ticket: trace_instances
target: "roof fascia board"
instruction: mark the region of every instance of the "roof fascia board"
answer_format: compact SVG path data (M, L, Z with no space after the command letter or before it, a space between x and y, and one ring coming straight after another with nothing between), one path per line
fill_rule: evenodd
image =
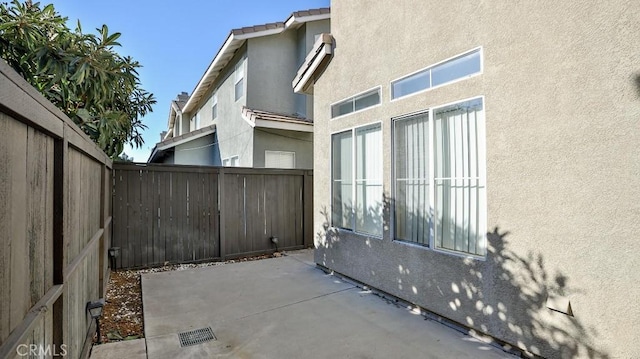
M309 124L298 123L288 122L284 122L268 120L256 120L254 127L277 129L311 133L314 131L313 124L309 123Z
M212 76L214 69L220 64L222 58L227 56L232 59L236 50L242 46L242 42L252 38L260 37L278 34L284 31L284 27L278 27L280 28L269 29L260 31L241 34L236 34L232 31L220 50L216 55L203 76L201 78L192 93L189 99L183 108L183 114L193 110L200 98L196 99L196 94L204 90L204 80ZM223 68L221 68L211 80L215 82L215 77L217 77ZM238 44L233 50L229 50L232 46Z
M214 58L202 77L201 78L193 91L187 102L183 108L183 113L189 113L195 105L196 100L194 95L202 89L203 82L206 78L210 76L216 66L220 62L220 58L227 52L233 43L237 41L234 36L232 31L225 41L223 45Z
M308 22L329 19L330 17L330 13L326 13L328 14L319 14L304 16L297 17L293 15L288 18L285 23L285 28L288 28L295 25L302 24Z
M215 133L216 129L212 129L210 130L204 131L196 135L191 136L187 138L170 143L165 145L157 146L156 146L159 151L168 149L191 141L211 134Z

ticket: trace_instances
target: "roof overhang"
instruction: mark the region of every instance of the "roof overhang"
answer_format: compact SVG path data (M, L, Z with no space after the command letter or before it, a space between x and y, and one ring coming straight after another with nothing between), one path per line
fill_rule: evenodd
M285 130L303 132L313 132L313 123L309 120L298 117L257 110L253 110L243 106L242 113L242 117L252 128L267 128Z
M333 38L330 34L322 33L319 37L312 49L306 57L304 62L298 71L292 83L292 86L295 93L302 94L313 94L313 86L328 64L333 53Z
M179 145L187 143L192 141L215 133L216 129L216 125L212 125L193 131L187 133L183 135L164 140L156 144L153 149L147 162L152 162L156 158L160 156L165 152Z
M279 34L289 29L295 29L307 22L328 19L330 18L330 12L329 8L322 8L310 10L294 12L285 22L280 22L231 30L229 35L207 69L193 91L188 101L182 109L183 113L189 113L196 109L197 106L223 70L235 55L236 51L244 44L247 39Z

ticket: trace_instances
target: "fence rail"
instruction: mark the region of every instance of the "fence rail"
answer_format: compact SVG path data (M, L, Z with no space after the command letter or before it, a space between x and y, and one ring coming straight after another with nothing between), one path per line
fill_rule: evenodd
M312 171L163 165L131 164L115 163L114 168L114 225L113 246L120 248L120 254L116 259L116 268L131 268L161 265L167 263L180 263L216 260L246 255L272 252L276 248L270 239L277 236L279 249L296 249L311 245Z
M36 346L38 352L51 355L64 351L69 358L87 357L95 325L86 312L86 303L103 297L109 273L106 249L110 246L111 232L111 160L69 119L42 96L4 62L0 60L0 155L3 159L0 163L0 292L0 358L12 358L21 356L29 346Z

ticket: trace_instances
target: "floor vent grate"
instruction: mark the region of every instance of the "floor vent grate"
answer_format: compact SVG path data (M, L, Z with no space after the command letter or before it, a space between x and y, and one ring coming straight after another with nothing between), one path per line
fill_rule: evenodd
M217 340L211 328L207 326L207 328L198 329L186 332L178 333L181 347L196 345L204 342L212 340Z

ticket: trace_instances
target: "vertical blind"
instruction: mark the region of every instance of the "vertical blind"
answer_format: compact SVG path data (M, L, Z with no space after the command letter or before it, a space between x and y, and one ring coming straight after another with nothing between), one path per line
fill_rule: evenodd
M437 109L432 113L433 123L430 128L428 112L394 120L394 171L395 198L394 217L395 239L426 245L433 245L438 248L477 255L485 255L485 187L484 120L482 99L476 99ZM434 164L430 168L430 158Z
M479 255L485 255L484 232L485 212L484 147L484 120L482 99L477 99L438 109L434 113L434 144L435 228L435 246L440 248Z
M429 144L428 112L403 119L394 121L395 165L395 238L402 240L414 242L424 245L429 245L431 227L431 220L429 190L429 156L428 152Z

